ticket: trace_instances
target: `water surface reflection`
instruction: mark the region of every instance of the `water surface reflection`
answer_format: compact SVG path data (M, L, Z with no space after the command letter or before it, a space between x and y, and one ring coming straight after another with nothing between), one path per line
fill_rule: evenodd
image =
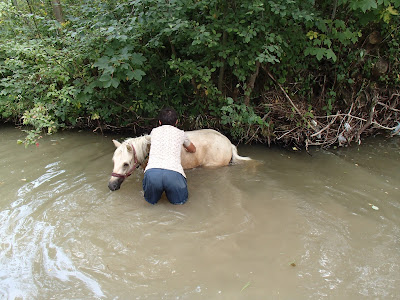
M141 187L142 172L137 172L128 179L119 191L109 192L107 185L112 166L111 159L114 148L110 137L97 136L89 133L61 133L43 140L39 147L24 148L15 142L19 137L19 131L11 128L1 128L0 136L0 297L9 299L98 298L126 299L398 299L400 282L400 193L398 187L400 180L400 140L371 139L362 146L332 151L312 150L311 156L303 152L286 152L282 150L257 146L239 146L240 154L255 158L256 162L216 169L196 169L187 171L190 199L184 206L171 206L164 198L155 207L144 202Z

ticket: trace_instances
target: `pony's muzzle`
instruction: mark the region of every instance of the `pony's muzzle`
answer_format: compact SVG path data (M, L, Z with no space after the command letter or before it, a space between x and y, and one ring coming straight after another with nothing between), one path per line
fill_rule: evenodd
M124 178L120 177L119 178L111 177L110 181L109 182L108 186L111 191L115 191L119 189L121 185L124 180Z

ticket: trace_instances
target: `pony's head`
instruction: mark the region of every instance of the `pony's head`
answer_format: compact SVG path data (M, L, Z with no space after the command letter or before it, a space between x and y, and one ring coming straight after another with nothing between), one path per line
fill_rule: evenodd
M112 159L114 164L113 171L110 178L108 186L111 191L118 190L125 179L133 173L133 171L143 163L149 151L150 137L149 135L145 135L137 138L128 139L122 143L115 140L113 142L117 149L115 151Z

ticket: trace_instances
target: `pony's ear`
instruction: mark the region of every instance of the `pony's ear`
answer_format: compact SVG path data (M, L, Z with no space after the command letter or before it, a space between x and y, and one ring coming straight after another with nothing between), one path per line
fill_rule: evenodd
M122 145L121 144L121 143L116 140L112 140L116 148L117 148Z
M133 150L131 146L127 144L126 146L128 151L128 152L132 152Z
M149 135L145 135L146 142L149 144L151 143L151 136Z

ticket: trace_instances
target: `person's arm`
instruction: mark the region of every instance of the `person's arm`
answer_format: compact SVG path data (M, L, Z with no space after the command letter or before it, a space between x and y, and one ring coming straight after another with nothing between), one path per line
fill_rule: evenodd
M194 153L196 152L196 148L194 144L190 141L185 132L183 147L184 145L184 147L187 152Z

